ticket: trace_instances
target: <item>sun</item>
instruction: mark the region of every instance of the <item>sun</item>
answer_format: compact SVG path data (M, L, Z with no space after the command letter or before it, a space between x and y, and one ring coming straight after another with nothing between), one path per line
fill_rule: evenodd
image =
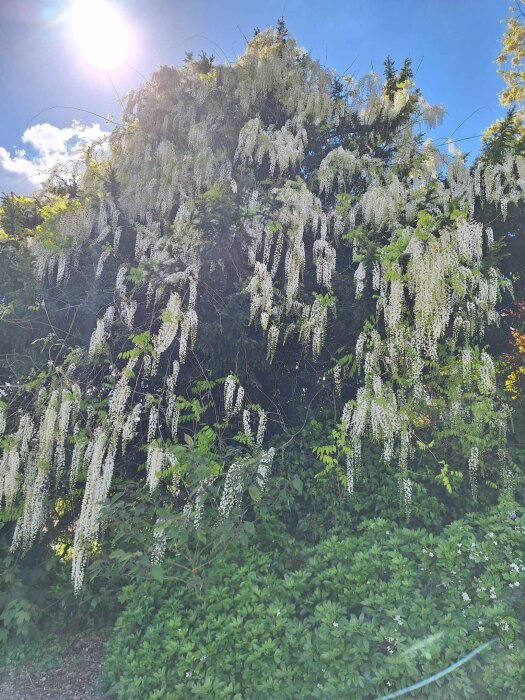
M109 5L105 0L75 0L72 6L71 16L73 36L89 62L99 68L108 70L120 66L125 60L129 51L129 33L114 8Z

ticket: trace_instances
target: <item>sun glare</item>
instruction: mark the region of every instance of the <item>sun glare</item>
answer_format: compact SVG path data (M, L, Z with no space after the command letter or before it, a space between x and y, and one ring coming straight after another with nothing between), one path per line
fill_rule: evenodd
M122 64L128 55L129 47L129 36L127 30L114 8L103 0L76 0L72 7L72 26L74 38L89 62L102 69L110 69L115 68Z

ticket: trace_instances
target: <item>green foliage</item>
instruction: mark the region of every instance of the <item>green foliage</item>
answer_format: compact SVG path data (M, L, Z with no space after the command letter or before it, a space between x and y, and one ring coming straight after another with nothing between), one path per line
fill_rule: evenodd
M525 155L525 131L522 114L517 114L515 108L510 108L504 118L497 120L485 131L482 137L483 145L483 156L488 161L494 163L501 162L509 152L521 155Z
M318 445L313 448L314 453L325 468L315 476L319 478L327 475L330 471L335 470L342 484L345 488L348 486L345 471L341 468L345 462L345 458L351 455L351 449L346 438L346 431L342 421L330 432L331 442L327 445Z
M452 524L436 535L421 529L406 529L384 519L363 521L353 535L335 531L314 548L300 547L297 542L266 553L258 547L230 551L210 567L201 588L149 583L123 590L124 611L118 619L106 661L105 685L111 696L122 698L176 698L199 697L232 698L332 698L347 697L374 698L427 677L474 649L480 643L496 635L500 641L482 656L418 693L418 697L455 700L471 697L518 697L522 688L525 651L521 629L525 608L520 588L525 584L525 569L521 545L525 523L524 512L508 504L485 515L471 516ZM172 561L165 561L165 573L170 571Z
M60 639L65 633L92 627L96 620L77 606L69 581L69 564L59 552L60 544L56 542L54 548L42 547L31 555L24 558L8 552L6 546L7 525L0 522L0 543L4 553L0 560L0 644L2 651L0 658L0 673L10 664L38 659L46 663L56 662L60 649Z
M42 213L39 209L38 204L36 200L22 195L18 196L13 194L2 198L2 204L0 207L0 242L4 242L9 239L13 240L20 239L29 234L33 228L39 224L42 219Z
M420 142L421 129L434 123L440 110L428 105L415 85L409 59L398 68L388 58L383 76L338 79L298 47L281 19L276 27L257 34L236 63L216 66L214 56L188 55L183 67L162 67L128 98L122 125L111 132L105 153L87 147L84 170L70 183L55 175L35 198L5 197L0 217L7 238L0 246L0 319L17 330L0 337L0 369L7 382L7 422L13 490L4 499L18 508L24 544L33 544L37 530L48 525L51 513L59 519L58 531L84 528L89 543L104 524L89 504L110 501L120 482L147 480L162 509L169 498L174 512L186 510L197 525L211 514L228 484L239 515L264 504L263 489L276 493L282 482L304 485L293 496L305 521L322 510L313 505L315 495L326 507L327 519L359 512L344 491L353 489L370 516L398 500L403 487L415 496L406 509L423 519L428 499L466 497L469 450L478 449L489 466L479 470L477 492L482 503L494 500L493 485L502 485L504 471L494 458L502 446L494 438L497 391L482 393L476 378L463 387L460 350L469 346L478 360L477 327L492 320L498 277L488 274L496 256L473 230L457 230L470 211L467 189L474 178L455 161L437 166L433 148ZM255 480L257 449L281 448L279 476ZM223 378L232 374L244 392L234 415L225 415ZM451 470L465 477L450 494L451 480L436 482L444 453ZM22 508L32 482L32 457L44 482L27 511ZM26 412L32 421L28 450L17 431ZM76 563L97 556L96 546L85 553L81 536L76 538ZM436 300L425 298L427 276L438 269ZM248 476L227 482L231 467L241 462ZM51 506L58 496L71 503L58 517ZM71 412L70 384L77 384L81 398ZM451 402L461 403L462 419L450 421ZM437 508L429 508L426 523L443 519ZM255 444L256 421L265 411L259 444ZM30 514L40 509L48 514L33 527ZM362 448L369 462L348 466ZM478 210L486 206L480 191L473 199ZM304 437L308 425L315 425L316 440ZM371 444L382 441L386 463ZM400 467L397 480L388 464L396 459ZM454 334L452 323L457 313L463 326ZM365 420L350 424L349 409ZM57 410L44 417L53 395ZM426 257L435 255L436 265L425 268ZM464 251L460 253L454 237L462 237ZM348 421L339 422L345 405ZM334 487L334 499L323 492Z
M452 494L455 487L456 482L461 482L463 478L462 472L453 470L449 470L448 466L445 462L441 462L442 467L439 473L436 477L437 483L441 484L448 494Z
M15 446L17 459L2 462L1 479L20 488L0 514L0 641L6 648L5 660L22 659L68 630L107 626L121 610L106 664L106 684L113 696L131 698L374 697L432 674L496 634L501 640L478 660L422 692L421 697L451 698L519 695L524 665L521 543L525 518L518 506L488 510L501 494L522 499L524 451L518 439L506 441L490 358L503 352L502 331L490 331L478 347L477 330L493 317L464 314L455 329L456 301L473 304L479 280L479 304L524 284L522 193L515 161L497 175L509 196L507 221L480 184L485 171L463 169L459 158L436 166L433 147L420 145L421 114L428 125L436 120L414 84L409 60L399 70L387 59L384 78L336 79L297 47L281 19L276 30L257 33L238 63L218 66L211 55L188 56L182 69L163 67L129 99L122 125L114 131L102 160L89 148L80 182L50 182L36 198L4 196L0 210L0 322L0 412L9 409L1 459ZM27 540L35 546L23 557L8 552L16 521L33 526L23 502L35 479L28 453L45 479L32 508L47 515ZM429 256L439 266L453 256L462 263L445 269L434 315L433 355L423 342L414 307L423 318L435 299L424 297L432 267L417 266ZM497 164L521 134L511 117L487 145L480 163ZM68 575L80 522L87 534L76 550L77 562L87 562L84 585L75 599ZM27 445L16 430L25 411L34 419ZM240 401L225 409L226 376ZM460 228L471 219L494 228L492 244L487 230ZM411 428L410 451L402 453L402 421ZM359 407L366 420L351 432L349 415ZM271 474L261 472L261 453L275 455ZM395 438L394 461L381 458ZM264 408L265 433L254 438ZM480 451L479 465L469 466L473 449ZM524 420L516 410L514 439ZM233 507L220 509L225 491ZM453 309L440 334L438 321ZM356 463L358 436L363 459ZM100 516L85 524L100 504Z
M153 355L154 353L154 349L151 340L151 334L148 330L136 335L130 336L130 340L134 347L130 350L124 351L118 354L119 359L124 359L126 360L138 358L142 356Z

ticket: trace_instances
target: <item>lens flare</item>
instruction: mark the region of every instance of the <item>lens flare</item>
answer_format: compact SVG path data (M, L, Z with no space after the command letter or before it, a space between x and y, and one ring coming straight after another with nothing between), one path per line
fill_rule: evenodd
M126 28L114 8L102 0L76 0L72 7L71 16L73 35L87 60L95 66L106 70L118 67L125 61L129 51L129 36Z

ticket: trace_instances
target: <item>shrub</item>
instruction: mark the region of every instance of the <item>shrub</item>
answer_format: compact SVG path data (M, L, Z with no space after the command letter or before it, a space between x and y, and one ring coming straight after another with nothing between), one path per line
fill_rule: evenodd
M228 698L374 698L432 675L494 636L499 640L479 656L449 675L419 691L418 697L453 699L472 697L518 697L522 690L525 653L520 627L524 609L522 590L525 580L522 541L525 528L525 511L507 506L454 522L437 535L421 529L404 529L384 519L365 520L351 536L334 530L321 543L290 556L291 546L280 552L264 552L258 547L232 552L211 567L202 587L176 586L150 582L123 590L124 610L118 620L109 645L105 669L105 687L112 697L157 699L199 697Z

